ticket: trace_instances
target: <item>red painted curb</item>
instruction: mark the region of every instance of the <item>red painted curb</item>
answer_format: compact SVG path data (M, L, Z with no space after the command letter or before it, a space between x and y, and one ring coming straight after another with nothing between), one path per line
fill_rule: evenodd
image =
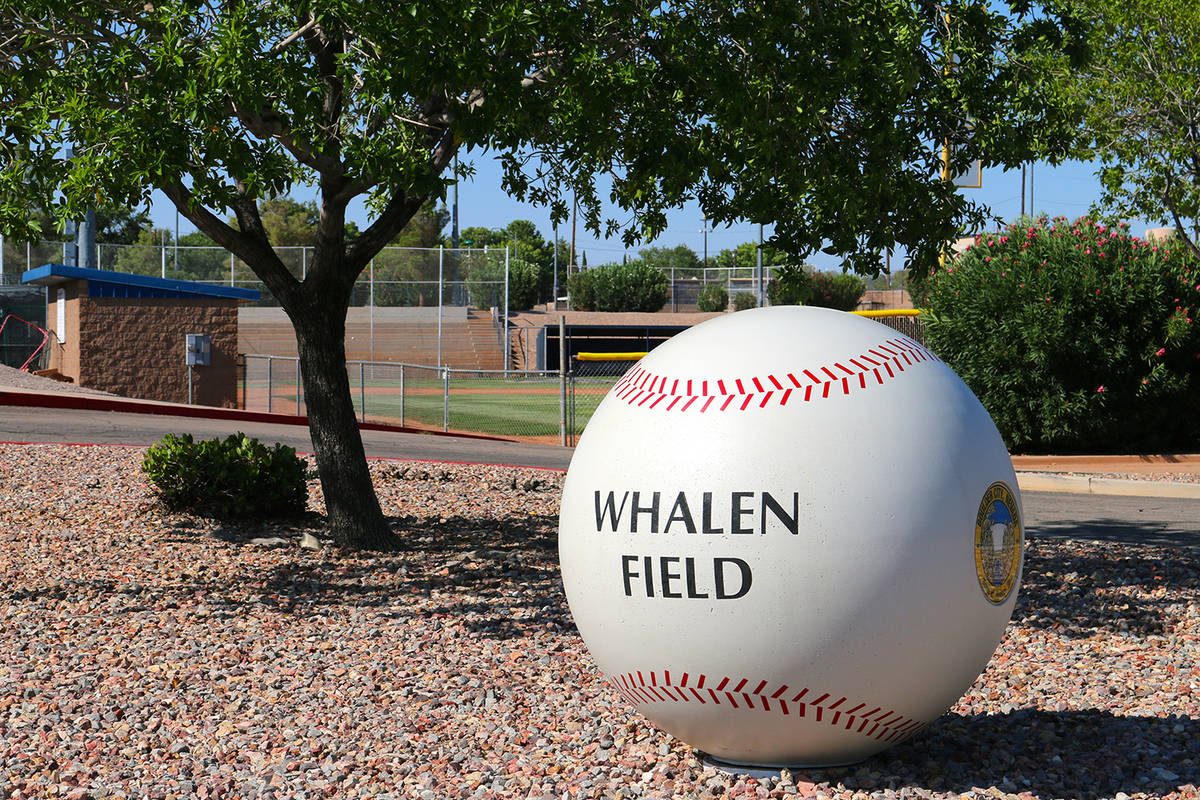
M308 426L308 416L290 415L211 407L163 403L68 393L53 393L15 392L0 389L0 405L77 410L92 410L252 422ZM510 442L515 440L481 434L446 432L375 423L359 422L359 430L422 434L448 437Z

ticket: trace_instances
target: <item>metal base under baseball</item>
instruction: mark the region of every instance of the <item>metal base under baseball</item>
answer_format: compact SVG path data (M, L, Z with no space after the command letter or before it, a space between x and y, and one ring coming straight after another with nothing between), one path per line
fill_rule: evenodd
M852 764L917 733L954 703L984 667L1002 634L1015 602L1022 560L1021 510L1011 459L985 410L958 377L920 344L877 322L821 308L779 307L727 314L685 331L647 355L605 397L578 444L564 487L560 526L560 559L566 594L577 625L597 664L621 696L661 728L717 759L733 764L769 766Z

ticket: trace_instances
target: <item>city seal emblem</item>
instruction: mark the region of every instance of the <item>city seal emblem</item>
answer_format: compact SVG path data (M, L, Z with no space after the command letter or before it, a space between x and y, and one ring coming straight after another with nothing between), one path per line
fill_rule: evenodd
M976 571L982 591L992 604L1001 604L1008 598L1019 578L1023 547L1023 533L1019 506L1011 489L1004 482L994 482L986 491L978 509L974 531Z

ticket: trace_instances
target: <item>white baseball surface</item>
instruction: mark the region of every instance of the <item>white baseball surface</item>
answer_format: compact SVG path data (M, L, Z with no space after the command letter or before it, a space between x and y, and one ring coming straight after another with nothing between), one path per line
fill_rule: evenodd
M961 380L929 351L888 327L858 316L818 308L776 307L726 314L685 331L646 355L604 398L577 446L566 480L560 517L560 560L566 593L576 624L595 661L623 697L661 728L717 759L747 765L810 766L853 763L911 736L948 709L982 670L1003 633L1015 602L1023 554L1020 503L1012 462L988 414Z

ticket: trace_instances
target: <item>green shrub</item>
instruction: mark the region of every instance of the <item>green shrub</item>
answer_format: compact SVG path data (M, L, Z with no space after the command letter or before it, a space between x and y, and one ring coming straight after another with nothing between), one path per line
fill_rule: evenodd
M708 285L700 290L697 300L697 309L702 312L716 312L725 311L729 304L729 296L726 288L716 285Z
M810 276L811 296L807 301L808 305L830 308L843 311L851 311L855 309L865 291L865 284L859 276L847 273L837 273L815 272Z
M735 311L742 311L757 307L758 303L755 295L749 292L737 292L734 297L734 307Z
M1124 225L1112 229L1085 217L1071 223L1064 218L1028 220L997 233L978 237L970 249L915 287L917 304L929 309L925 330L926 343L964 379L990 412L1009 448L1021 452L1117 452L1178 451L1200 446L1200 427L1191 423L1200 415L1200 332L1191 320L1200 303L1200 270L1181 244L1145 242L1129 236Z
M484 309L495 307L503 309L505 300L505 266L502 260L489 260L472 267L467 278L469 301L474 308ZM508 301L510 310L528 310L537 303L539 278L536 264L520 259L510 259L508 267Z
M148 449L141 468L158 490L162 502L168 509L195 512L223 518L292 516L302 514L307 506L307 463L297 456L294 449L280 444L271 448L240 433L222 440L217 439L195 442L190 434L179 436L169 434Z
M578 310L620 312L628 311L655 312L662 308L668 298L668 279L664 273L650 265L639 262L605 265L572 275L569 281L572 307Z
M801 266L784 266L775 269L775 273L768 286L768 297L771 305L802 305L810 300L812 293L812 283L810 273Z

